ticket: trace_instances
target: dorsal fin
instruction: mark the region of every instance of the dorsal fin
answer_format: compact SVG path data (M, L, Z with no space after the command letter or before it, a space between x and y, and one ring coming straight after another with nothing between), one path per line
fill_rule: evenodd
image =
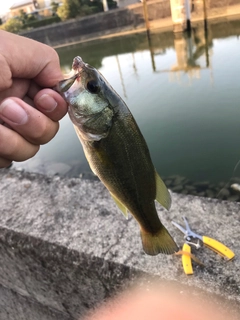
M156 171L155 170L156 188L156 199L162 206L168 210L170 209L171 205L171 196L167 188L162 180Z
M118 207L122 212L124 215L127 220L128 218L128 216L127 207L124 206L121 201L117 198L110 192L110 194Z

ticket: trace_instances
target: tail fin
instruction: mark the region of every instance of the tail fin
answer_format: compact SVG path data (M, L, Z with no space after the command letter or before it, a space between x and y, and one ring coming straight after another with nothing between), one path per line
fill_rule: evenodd
M141 229L141 235L143 248L146 254L154 256L160 253L167 254L172 254L178 251L179 249L173 239L168 232L166 228L162 225L160 230L156 233L153 234L148 232L143 229Z

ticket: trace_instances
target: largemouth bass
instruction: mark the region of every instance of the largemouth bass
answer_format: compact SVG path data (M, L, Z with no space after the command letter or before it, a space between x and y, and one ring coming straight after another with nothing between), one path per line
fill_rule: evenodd
M171 197L165 185L154 168L147 145L130 111L124 102L100 73L94 68L83 62L80 57L74 57L71 75L68 79L59 82L56 90L60 92L69 105L69 114L84 150L85 155L93 172L97 175L109 191L112 197L125 216L130 212L139 223L144 252L152 256L160 253L171 254L178 251L178 247L166 229L160 221L155 206L155 198L164 208L169 209L171 205Z

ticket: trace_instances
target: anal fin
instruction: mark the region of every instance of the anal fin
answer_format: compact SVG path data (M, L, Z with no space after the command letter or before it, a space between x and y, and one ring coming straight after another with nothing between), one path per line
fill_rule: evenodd
M160 177L156 171L155 170L156 188L156 199L162 206L168 210L170 209L171 205L171 196L166 186L163 181Z

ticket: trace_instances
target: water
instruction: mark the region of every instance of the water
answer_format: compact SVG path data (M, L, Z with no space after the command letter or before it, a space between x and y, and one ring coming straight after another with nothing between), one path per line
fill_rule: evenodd
M210 26L208 32L207 39L203 29L196 29L190 38L186 36L176 38L171 32L163 33L154 32L148 40L146 33L102 40L65 47L57 50L60 56L62 68L65 72L69 71L74 57L79 54L85 61L99 69L106 78L125 101L133 114L148 144L154 164L161 176L168 177L174 175L178 175L186 177L194 182L206 180L215 183L222 181L227 181L231 178L234 168L240 157L240 21L234 21ZM40 151L34 158L22 163L15 163L13 167L20 167L30 171L71 176L77 176L81 173L90 171L79 142L67 115L61 122L61 127L56 137L48 144L41 147ZM240 166L234 171L234 176L240 176Z

